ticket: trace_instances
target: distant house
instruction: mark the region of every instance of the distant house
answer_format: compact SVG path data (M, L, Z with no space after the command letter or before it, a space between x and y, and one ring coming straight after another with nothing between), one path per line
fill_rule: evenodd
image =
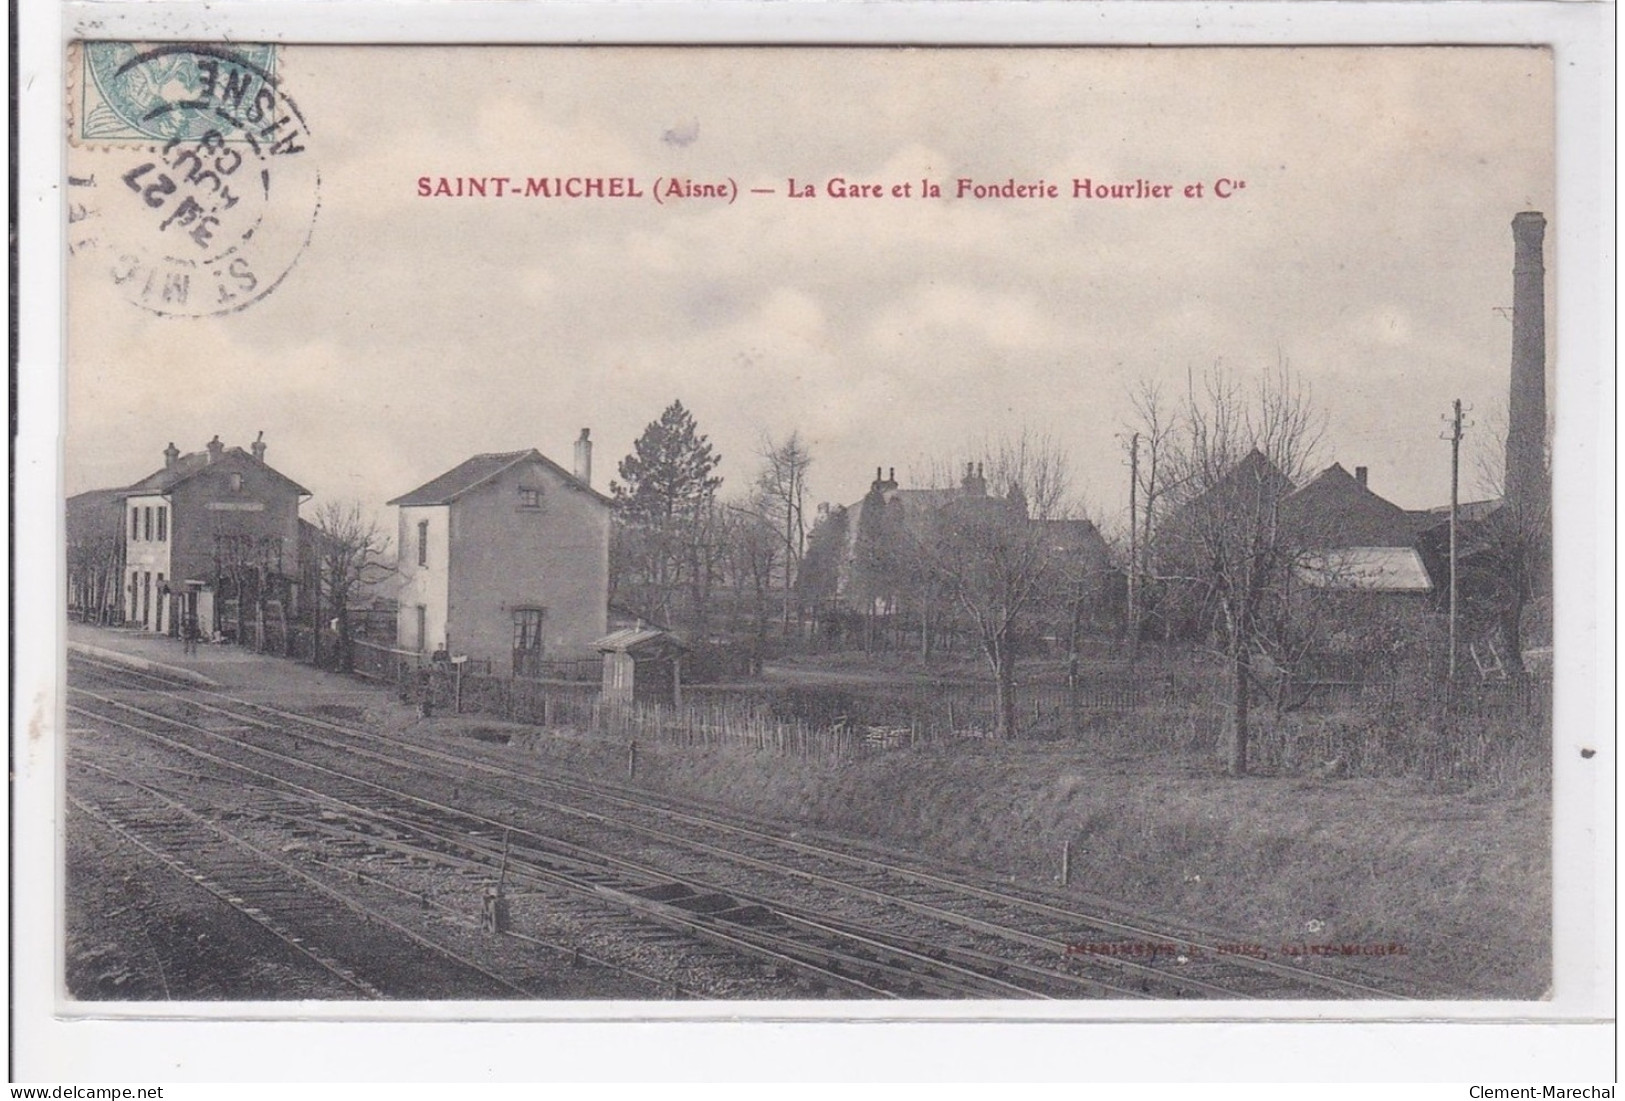
M1107 545L1091 520L1031 520L1019 493L1003 497L992 494L981 468L970 462L957 488L901 489L893 471L878 470L866 496L850 506L820 508L819 519L811 535L798 586L803 603L818 609L827 620L855 614L873 620L909 619L921 631L935 604L939 618L950 604L923 591L932 583L909 548L928 537L929 526L950 515L1004 515L1041 533L1058 572L1072 589L1071 599L1097 605L1110 586L1112 572Z
M1312 592L1334 592L1380 596L1412 596L1425 599L1433 592L1433 583L1418 551L1409 547L1357 546L1303 554L1295 571L1299 584Z
M107 624L122 620L125 558L123 490L105 489L81 493L67 499L65 511L66 563L68 607L74 617L83 621Z
M265 463L264 439L255 440L250 451L225 447L216 435L202 451L182 455L172 442L164 451L164 466L131 486L79 495L69 501L70 600L93 601L97 580L92 559L107 560L107 551L90 549L107 543L108 533L123 547L116 616L104 615L158 633L177 633L185 619L192 616L203 634L242 630L252 604L256 617L267 602L280 607L294 599L300 540L298 509L309 491ZM101 522L110 526L95 534Z
M1301 544L1314 550L1299 564L1297 575L1310 590L1427 598L1435 587L1418 544L1420 534L1436 522L1428 512L1405 510L1368 489L1367 467L1357 466L1353 475L1335 462L1303 486L1287 495L1281 503L1282 524L1300 533Z
M421 652L446 651L491 662L494 669L535 676L546 660L596 657L593 643L606 634L611 500L591 487L591 442L585 428L576 443L576 470L572 473L534 449L476 455L410 492L387 502L399 509L397 645Z
M1338 463L1334 463L1283 499L1281 510L1284 523L1320 533L1340 546L1385 547L1412 547L1419 533L1437 522L1430 512L1406 510L1369 490L1367 467L1357 466L1352 475Z
M1242 576L1256 545L1266 546L1269 570L1284 570L1279 594L1323 623L1332 636L1428 611L1436 584L1419 546L1419 537L1434 521L1427 512L1405 509L1370 490L1366 467L1356 467L1353 473L1335 462L1297 486L1260 451L1254 448L1204 491L1172 510L1159 529L1155 615L1169 637L1200 637L1220 624L1217 590L1224 580L1210 563L1228 560L1236 576Z

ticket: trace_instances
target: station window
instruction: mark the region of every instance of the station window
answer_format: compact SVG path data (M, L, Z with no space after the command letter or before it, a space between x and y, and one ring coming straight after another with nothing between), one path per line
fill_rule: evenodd
M132 506L130 513L130 533L129 537L131 541L139 541L140 511L138 507Z
M542 649L542 626L544 611L539 608L520 608L513 611L514 633L513 648L517 651L535 651Z
M167 540L167 506L158 506L156 520L156 534L158 542L163 542Z
M143 533L142 537L144 541L151 541L153 538L153 511L152 507L148 506L143 508Z
M428 534L429 524L426 519L417 524L417 558L419 566L426 566L428 555Z

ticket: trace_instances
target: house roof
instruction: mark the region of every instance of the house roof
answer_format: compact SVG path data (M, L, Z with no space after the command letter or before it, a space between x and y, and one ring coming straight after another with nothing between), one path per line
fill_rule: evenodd
M1312 542L1343 547L1413 547L1418 531L1431 523L1372 492L1339 464L1334 463L1303 486L1287 496L1282 503L1283 520L1307 533Z
M1376 547L1348 547L1316 555L1299 564L1296 572L1300 580L1310 588L1322 590L1404 593L1429 593L1433 586L1420 554L1414 548L1380 546Z
M1254 447L1223 474L1215 484L1215 488L1228 484L1249 484L1292 485L1290 480L1259 448Z
M1473 521L1481 521L1486 519L1500 508L1504 502L1500 497L1480 500L1461 502L1457 505L1458 520ZM1448 523L1451 507L1447 504L1433 507L1417 514L1427 527L1438 523Z
M538 461L553 471L569 486L587 494L605 505L613 504L610 498L593 489L570 472L535 449L511 452L478 454L412 491L386 502L390 506L418 507L450 504L455 499L483 485L511 467L525 461Z
M1186 504L1187 509L1209 501L1230 500L1239 495L1247 495L1249 500L1262 486L1272 498L1291 493L1294 488L1290 479L1259 449L1254 448L1215 479L1196 497Z
M65 504L67 512L71 516L75 514L98 510L117 505L127 493L124 488L111 488L86 491L67 498Z
M69 542L105 536L119 539L123 530L123 489L101 489L83 492L67 498L65 505L65 532Z
M1045 529L1055 541L1058 548L1092 549L1098 546L1104 547L1104 540L1093 521L1085 518L1078 519L1057 519L1036 521L1045 525Z
M1200 530L1214 531L1228 528L1230 516L1246 516L1265 506L1271 506L1294 490L1293 482L1261 451L1255 448L1207 484L1193 483L1187 488L1200 491L1179 504L1164 520L1163 532L1183 538Z
M309 496L311 492L270 466L255 459L240 447L232 447L223 450L220 458L211 463L206 452L194 452L177 457L174 463L158 470L119 491L121 497L161 494L167 494L180 484L197 476L212 466L218 467L228 465L244 467L251 466L262 469L285 483L300 495Z
M592 643L593 649L599 652L646 653L669 649L683 650L688 648L677 637L669 632L654 627L631 627L615 631Z
M1094 565L1104 567L1109 556L1109 548L1093 522L1087 519L1054 519L1034 522L1042 525L1042 529L1048 538L1050 550L1054 553L1075 558L1086 558L1095 560Z

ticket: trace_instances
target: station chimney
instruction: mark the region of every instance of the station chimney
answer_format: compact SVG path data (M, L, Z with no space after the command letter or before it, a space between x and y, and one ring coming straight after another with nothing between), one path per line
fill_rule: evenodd
M591 486L592 463L592 444L590 440L590 429L584 427L574 445L575 475L584 485Z
M1515 242L1512 357L1506 445L1504 495L1509 506L1543 510L1550 496L1545 457L1546 433L1546 380L1543 238L1547 220L1537 211L1518 212L1511 223Z

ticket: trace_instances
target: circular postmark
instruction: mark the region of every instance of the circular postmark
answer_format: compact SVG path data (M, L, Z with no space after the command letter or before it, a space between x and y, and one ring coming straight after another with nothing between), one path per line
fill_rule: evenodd
M302 112L278 84L275 47L88 42L80 52L80 117L72 120L74 146L97 151L70 161L71 192L70 221L77 211L95 214L94 227L80 227L76 237L109 263L109 276L126 299L161 316L209 316L239 311L266 297L287 277L311 238L320 204L320 177L310 152L310 134Z

